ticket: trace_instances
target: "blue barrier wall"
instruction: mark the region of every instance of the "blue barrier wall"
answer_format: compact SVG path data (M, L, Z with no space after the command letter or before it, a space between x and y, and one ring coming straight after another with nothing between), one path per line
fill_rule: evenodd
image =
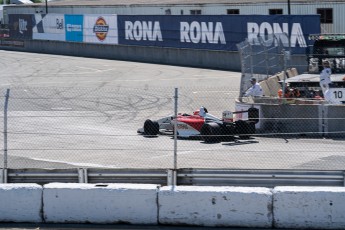
M320 33L319 15L229 15L207 16L202 15L190 16L185 15L175 16L170 15L152 16L87 15L41 14L9 14L10 24L10 37L0 41L0 49L11 50L101 58L187 66L203 68L210 68L240 71L241 65L236 44L247 39L254 45L258 44L261 39L268 46L273 46L280 42L286 46L291 45L292 56L290 62L300 72L306 71L305 48L312 43L307 39L309 34ZM280 40L272 43L269 39L273 33ZM291 35L288 37L284 36L285 33Z
M259 45L262 41L267 46L275 46L279 42L288 48L290 44L292 53L304 53L307 46L312 45L312 41L307 39L310 34L320 33L320 24L319 15L214 15L210 16L202 15L159 15L141 15L137 16L113 15L64 15L63 19L61 14L38 14L34 15L26 14L9 14L10 26L10 37L14 39L21 39L62 40L62 36L66 36L64 41L110 44L145 46L214 50L237 51L236 45L246 39L253 45ZM273 35L277 38L273 43L271 39Z

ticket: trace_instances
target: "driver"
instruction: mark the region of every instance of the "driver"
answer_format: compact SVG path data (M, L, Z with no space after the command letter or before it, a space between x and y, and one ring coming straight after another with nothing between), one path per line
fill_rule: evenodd
M201 117L205 117L206 116L206 112L207 114L208 112L206 108L202 106L201 108L200 106L199 114Z

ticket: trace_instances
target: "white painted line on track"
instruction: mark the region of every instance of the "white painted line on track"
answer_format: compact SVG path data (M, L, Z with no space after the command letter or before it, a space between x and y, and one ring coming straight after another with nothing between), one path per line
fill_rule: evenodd
M72 110L72 108L66 107L52 107L51 110L61 110L65 111L68 110Z
M110 168L119 168L111 165L104 165L88 163L80 163L65 161L52 160L40 158L30 158L30 159L38 161L50 162L55 163L60 163L72 165L77 166L89 167L93 167Z
M204 92L213 93L223 93L227 94L231 92L233 93L236 92L240 92L237 90L233 91L235 90L220 91L206 90L202 90L204 91L194 91L193 94L204 93Z

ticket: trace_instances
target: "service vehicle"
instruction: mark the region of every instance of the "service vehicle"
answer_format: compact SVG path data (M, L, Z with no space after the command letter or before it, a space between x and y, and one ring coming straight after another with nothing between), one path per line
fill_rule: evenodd
M247 139L255 133L255 125L258 121L259 111L255 108L250 108L246 111L234 112L224 111L221 119L209 113L206 108L202 107L199 110L195 111L191 114L178 114L178 116L170 115L154 121L150 119L146 120L143 127L138 129L138 133L149 136L155 136L159 134L174 134L175 126L176 125L176 130L178 138L199 138L207 142L232 141L236 139ZM248 120L238 120L234 121L233 116L237 113L247 113Z
M327 59L331 64L332 73L331 77L332 83L330 86L331 96L329 103L334 104L345 104L345 34L314 34L309 36L309 40L314 40L314 45L307 50L308 72L286 79L285 82L289 84L290 87L299 90L301 98L308 98L310 99L323 98L322 92L319 84L320 78L320 73L322 70L322 62Z

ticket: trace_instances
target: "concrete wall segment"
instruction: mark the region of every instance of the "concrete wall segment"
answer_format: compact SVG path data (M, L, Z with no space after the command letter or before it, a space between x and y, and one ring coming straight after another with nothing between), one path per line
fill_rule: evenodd
M345 128L344 105L341 106L337 105L326 105L328 106L324 106L327 108L325 116L326 117L325 122L327 125L327 131L331 132L335 132L333 133L329 133L328 136L332 136L337 137L341 136L344 137L345 135L345 131L344 133ZM345 98L345 94L343 97Z
M153 224L212 226L266 228L323 229L345 229L345 187L287 186L279 186L272 189L260 187L201 186L169 186L163 187L153 184L90 184L68 183L53 183L42 186L34 184L0 184L0 222L36 222L59 223L108 223ZM43 211L45 219L40 216Z
M102 58L115 60L134 61L152 63L203 68L220 69L236 71L241 71L241 64L239 54L237 51L220 51L204 50L173 48L168 48L145 46L108 45L86 44L75 42L69 42L38 40L24 40L24 47L8 46L0 46L0 49L5 50L42 53L64 55L68 55L81 57ZM306 67L305 55L292 55L290 62L290 66L296 67L301 73L306 71Z
M216 226L251 227L271 227L272 223L272 194L269 188L220 187L213 187L207 186L203 187L197 186L184 186L174 187L168 186L160 189L159 194L159 223L163 224L180 225Z
M289 186L287 187L275 187L273 190L273 199L274 227L279 228L296 228L303 229L307 228L322 229L345 229L345 187L303 187Z
M294 104L274 104L262 104L261 107L262 117L267 119L263 119L261 128L266 132L281 133L306 133L318 135L319 131L319 121L320 123L319 115L319 111L320 105L304 105L302 106Z
M44 186L43 200L44 204L44 218L46 222L59 223L118 223L141 224L157 224L157 201L158 185L128 184L82 184L52 183Z
M35 223L42 222L41 212L42 210L42 193L43 189L42 186L35 184L1 184L0 189L0 222L31 222Z

